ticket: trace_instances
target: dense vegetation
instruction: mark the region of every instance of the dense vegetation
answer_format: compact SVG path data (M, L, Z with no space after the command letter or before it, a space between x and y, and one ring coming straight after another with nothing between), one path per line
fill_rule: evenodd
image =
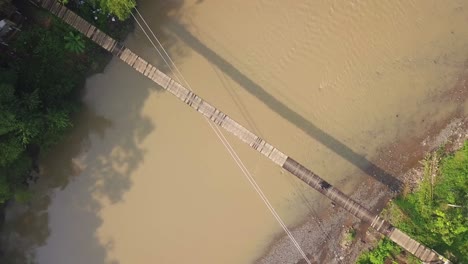
M103 13L108 13L112 14L116 16L121 20L127 19L130 15L132 10L136 5L136 0L87 0L85 4L95 7L100 7L99 9L103 11ZM58 1L64 4L67 4L71 1L67 0L60 0ZM79 0L74 2L79 4L84 4L85 1Z
M28 183L34 179L33 175L37 168L36 161L40 152L46 150L59 141L66 131L72 126L71 115L79 109L80 96L79 92L87 75L102 68L106 60L110 55L105 53L96 45L84 38L81 34L49 14L26 3L21 10L24 15L28 16L29 24L24 24L22 30L10 42L8 47L1 47L0 54L0 204L13 198L24 200L28 198ZM122 25L127 25L111 20L107 17L102 16L94 20L102 24L106 21L109 26L104 26L104 30L109 30L114 35L122 35ZM81 4L82 10L76 10L82 13L96 13L98 12L87 4ZM0 0L0 13L11 6L10 0ZM107 4L127 2L131 0L111 0L102 2Z
M409 264L420 264L421 262L415 257L404 251L397 245L388 239L386 238L380 240L376 246L372 250L362 253L359 257L356 262L358 264L368 264L397 263L401 263L403 262Z
M359 258L356 263L358 264L379 263L384 263L384 262L388 257L393 258L393 256L395 256L400 253L401 249L393 243L387 239L381 239L378 244L373 250L363 253Z
M438 156L444 151L435 152L436 157L433 156L428 158L425 163L425 177L418 191L396 200L395 203L403 216L397 224L403 231L407 232L425 244L433 248L440 253L451 258L455 262L464 263L468 263L468 208L466 202L468 198L468 142L465 142L464 148L455 153L447 156L440 159L440 166L437 171L431 160L439 160ZM435 175L434 179L431 175Z
M415 192L400 197L388 205L386 214L396 226L411 235L416 239L449 258L455 263L468 263L468 209L466 201L468 200L468 140L460 150L452 154L446 154L443 148L426 158L424 162L424 178L419 187ZM373 251L363 254L357 263L383 263L384 258L397 254L396 247L390 242L381 241Z

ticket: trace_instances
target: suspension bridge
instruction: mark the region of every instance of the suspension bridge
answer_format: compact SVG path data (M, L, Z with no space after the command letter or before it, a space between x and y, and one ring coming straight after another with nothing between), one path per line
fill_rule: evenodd
M274 163L298 178L359 219L367 223L377 231L384 235L410 253L427 263L450 263L447 259L433 250L418 242L391 224L352 199L307 168L243 126L184 86L155 67L117 41L112 38L55 0L35 0L35 2L55 15L128 65L148 78L211 121L210 126L214 124L232 134L243 142L269 159ZM281 220L276 218L283 227L306 261L310 262ZM265 202L275 217L277 216L269 203ZM256 183L251 182L255 189ZM263 199L263 193L259 193ZM242 166L238 164L243 171ZM231 150L227 147L231 154Z

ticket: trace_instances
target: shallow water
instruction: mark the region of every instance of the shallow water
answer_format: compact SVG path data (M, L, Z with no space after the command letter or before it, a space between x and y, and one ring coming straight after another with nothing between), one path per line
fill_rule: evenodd
M424 134L433 124L445 119L466 102L441 101L441 95L452 88L463 71L468 52L467 3L463 1L395 1L391 3L369 1L255 1L200 0L196 1L141 1L139 8L195 91L246 126L348 193L369 176L362 172L372 166L381 148L411 135ZM250 263L259 258L282 231L202 118L127 66L114 59L104 72L88 79L84 101L86 106L70 136L43 160L43 178L36 188L44 195L30 206L10 209L7 225L13 240L18 233L24 247L36 248L34 258L40 263ZM292 227L330 203L235 139L227 136L287 224ZM137 29L127 40L128 47L155 64L164 66L143 33ZM50 196L43 189L56 188Z

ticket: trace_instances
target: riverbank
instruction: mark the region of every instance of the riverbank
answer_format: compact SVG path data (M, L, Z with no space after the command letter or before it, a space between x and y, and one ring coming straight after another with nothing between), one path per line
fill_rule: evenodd
M401 192L408 192L416 186L421 180L423 167L421 163L427 154L445 145L447 150L454 151L462 147L464 141L468 139L468 118L466 118L466 103L468 98L465 84L468 76L464 75L458 79L457 84L450 90L435 100L450 100L455 104L459 105L449 118L439 123L431 125L429 130L420 136L405 139L401 142L397 142L383 149L378 157L377 165L404 182L404 187L397 193L390 190L385 186L373 180L369 179L359 186L357 190L349 196L374 212L382 212L390 200L394 198ZM314 212L305 222L294 229L293 234L297 240L301 243L302 247L314 263L354 263L360 253L373 247L379 242L381 236L374 231L370 230L368 225L361 222L342 209L331 205L320 212ZM266 253L257 263L267 264L276 263L305 263L305 261L295 259L295 249L287 237L282 236L273 243Z
M176 112L180 105L172 107L171 100L163 94L155 96L156 92L151 93L150 90L157 90L146 82L138 80L141 76L127 68L119 69L120 65L117 64L107 68L107 73L98 81L94 80L94 85L90 85L88 98L92 109L96 111L98 117L103 116L105 120L96 125L93 119L83 119L82 126L94 128L98 126L97 132L89 136L90 140L77 140L72 144L65 144L63 153L59 152L50 163L55 165L50 167L66 176L73 175L73 184L64 184L60 186L64 190L58 190L49 200L53 200L51 208L42 210L40 212L47 210L48 214L42 214L40 219L50 219L44 221L45 229L32 228L30 218L24 221L24 228L28 229L31 233L37 230L47 230L51 236L48 240L48 255L56 257L59 253L65 255L65 261L54 261L60 263L72 261L69 252L74 252L79 255L93 256L90 252L94 253L96 245L103 247L98 256L107 256L106 252L120 262L135 262L136 257L151 262L155 259L155 254L159 254L159 259L165 259L159 262L174 263L181 260L180 249L184 248L186 259L181 262L194 262L213 263L248 263L252 261L238 261L235 255L258 254L242 250L234 244L218 243L228 238L229 242L236 242L249 249L255 248L250 244L251 240L259 244L262 251L265 240L255 241L259 234L271 234L273 227L277 227L276 223L269 224L270 217L263 217L258 213L262 208L236 213L237 207L248 207L256 201L257 197L240 198L249 194L242 189L234 189L234 184L228 180L232 179L230 173L236 169L228 167L226 163L220 162L221 153L219 149L212 151L207 150L207 154L213 154L214 158L208 156L200 155L200 150L214 146L209 139L201 136L209 133L197 130L201 125L193 121L193 126L187 126L176 124L168 119L176 119L177 123L186 123L196 119L182 111ZM351 132L349 139L338 132L345 131L348 136L350 131L363 135L363 145L369 148L369 136L343 122L352 119L347 119L343 112L349 113L351 117L361 117L367 123L374 118L388 124L388 120L398 120L394 117L399 111L406 112L406 108L398 106L398 112L388 111L387 104L380 109L372 107L362 108L358 111L352 111L349 107L353 99L357 99L356 105L360 105L364 102L372 102L377 106L376 99L383 98L387 101L391 101L387 96L397 94L393 101L395 102L410 97L406 91L412 90L392 83L386 86L381 83L370 83L370 87L389 87L378 92L379 96L367 97L361 100L357 98L360 93L367 95L371 89L360 91L356 89L362 86L360 81L355 83L343 78L343 74L339 76L327 76L326 80L331 81L338 79L345 84L342 90L329 88L323 91L335 97L343 98L344 103L333 100L325 100L322 96L316 95L312 89L301 91L294 90L295 87L318 87L323 88L322 83L305 78L299 78L297 82L292 83L283 77L292 71L288 64L280 64L279 69L283 71L280 80L273 79L273 83L265 83L255 73L238 66L241 71L234 71L238 74L231 75L237 82L244 83L243 87L230 88L236 92L242 93L242 88L256 87L257 91L261 90L260 95L264 94L261 86L275 88L274 83L287 84L288 94L295 95L288 103L294 102L293 109L299 111L301 107L306 107L308 113L303 113L306 118L291 120L292 124L301 127L307 135L303 136L293 129L288 130L285 124L290 120L285 117L282 123L268 115L264 115L262 107L257 108L257 101L262 101L281 114L281 106L272 105L268 95L259 98L255 101L247 101L242 96L240 102L244 102L246 106L255 106L255 108L249 107L243 110L254 117L257 113L260 120L258 124L263 131L274 131L265 135L265 138L273 137L273 142L278 142L290 150L301 149L308 151L303 155L299 151L290 153L293 155L303 157L307 155L308 160L320 160L320 164L307 164L312 168L319 170L332 163L337 168L338 158L327 159L327 153L317 151L320 145L326 143L326 139L331 139L339 145L328 144L332 151L342 154L339 150L356 149L361 145L349 141L356 138ZM199 75L198 79L201 86L210 87L204 92L220 105L229 109L229 101L215 92L223 91L221 84L212 81L204 75L206 68L201 60L184 59L183 68L194 75ZM324 45L317 45L317 53L303 48L314 46L306 42L304 46L298 45L300 57L311 58L310 61L321 61L315 58L320 54L326 54L324 48L330 46L334 54L347 54L347 52L336 52L336 47L325 41ZM268 72L273 69L267 66L277 65L278 60L273 56L265 62L249 54L259 54L259 49L249 51L239 44L239 53L252 58L254 63L262 66L263 71ZM213 29L213 34L220 32L229 32L230 39L242 39L234 34L245 30L226 30L212 26L219 24L212 21L233 21L228 16L221 19L208 21L208 26L199 28L204 29ZM255 41L258 35L253 33L249 46L253 42L259 47L265 47L274 46L283 49L287 43L267 39L268 46ZM216 13L225 16L234 12L222 12L202 6L200 10L200 18L204 19ZM275 13L263 12L267 9L262 7L259 15L266 13L272 18L264 21L271 27L278 28L274 21L281 21ZM360 59L366 56L356 56L360 58L358 63L346 59L346 63L337 62L341 65L348 65L354 69L358 66L368 65L368 61ZM316 105L309 100L303 104L296 104L299 97L306 94L325 103ZM229 193L238 204L219 202L220 206L209 202L215 200L222 201L222 193ZM83 197L95 197L105 192L104 198L108 198L102 204L90 202ZM338 124L339 129L334 130L317 120L316 116L322 116L333 124ZM309 75L315 67L311 64L300 64L296 67L308 70L307 74L300 71L298 75ZM249 216L250 229L244 228L245 225L240 225L239 215L245 215ZM327 70L332 73L344 71L344 75L359 76L353 72L332 67ZM290 37L275 33L274 35L291 42L295 39L302 39L303 35ZM245 11L253 8L244 8L242 12L234 13L238 20L246 20ZM388 79L394 79L406 84L405 80L390 72ZM78 161L69 164L76 165L72 173L68 173L67 161ZM68 247L64 246L71 238L75 241L80 241L88 247L80 247L79 243L70 243ZM272 188L270 192L274 199L279 196L278 192L281 188ZM104 263L104 261L83 260L82 258L75 258L77 262ZM142 38L140 33L140 49L133 41L138 54L144 54L141 42ZM224 169L212 174L217 177L204 177L218 167ZM275 178L271 171L258 171L270 178ZM326 61L336 62L338 57L323 56ZM207 40L196 42L189 37L187 43L199 45ZM196 141L204 142L202 146L195 145L188 140L184 142L187 138ZM319 28L314 23L309 24L299 20L299 24L306 24L310 28ZM156 9L144 8L153 18ZM170 182L165 178L178 178L184 182ZM217 161L207 164L196 158L204 156L204 160ZM248 154L241 154L248 161L256 161ZM184 166L171 162L174 160L184 160ZM382 42L388 43L389 48L395 46L384 37ZM283 4L286 6L279 8L274 8L282 13L289 4ZM348 49L357 45L345 43L342 45ZM77 155L80 144L83 147L83 155ZM328 171L322 170L320 174L333 177ZM387 141L375 140L374 145L380 145ZM360 46L361 50L373 50L372 47ZM341 36L335 31L326 29L334 36ZM219 56L214 55L214 62L220 64ZM301 121L312 120L305 128ZM288 23L282 23L289 29L296 27ZM364 148L359 152L369 155L369 150ZM268 51L267 55L282 54L274 51ZM202 164L203 170L195 170L196 165ZM338 175L343 175L339 170L329 171ZM255 32L271 32L267 29L263 30L255 29ZM232 67L224 67L227 76ZM388 7L384 7L385 14L391 14ZM209 52L204 48L205 54L213 56L213 51ZM247 233L247 237L237 236L237 233ZM79 214L81 208L87 208L87 212ZM384 30L395 39L400 39L390 32ZM223 40L222 36L214 35L214 39ZM309 157L312 152L317 155L317 159ZM288 61L299 62L293 57L289 57ZM418 16L408 15L416 20L421 21ZM278 141L283 138L294 139L290 141ZM312 141L314 137L321 142L307 143ZM357 118L353 118L351 123L359 123ZM203 183L203 185L196 185L194 179ZM315 127L324 128L328 135ZM217 46L209 45L207 47L216 50ZM271 185L281 187L285 185L280 183ZM168 243L168 238L178 237L169 241L178 243ZM229 1L218 5L229 6ZM374 115L364 115L360 113L377 113ZM188 167L187 171L180 170L180 167ZM359 31L363 32L361 26L355 26ZM340 37L340 42L350 38ZM168 151L168 150L182 149L185 151ZM182 177L186 175L196 175L196 177ZM86 219L86 213L94 215ZM413 34L416 39L421 39L419 35ZM343 111L334 112L335 108L339 108ZM370 130L378 125L369 125ZM289 210L284 215L293 215ZM190 221L186 221L187 215L191 216ZM424 93L435 89L424 89ZM129 245L140 245L133 249ZM210 11L202 14L201 9ZM271 123L274 129L267 129ZM379 14L375 9L371 14ZM259 168L254 163L251 168ZM147 206L151 199L151 209ZM263 227L263 232L255 232ZM216 258L210 257L216 254L220 254ZM51 263L55 262L45 260L44 263ZM425 74L421 74L420 80L424 78ZM347 108L337 107L345 104ZM234 24L243 25L235 20ZM401 89L399 94L396 90L397 87ZM333 15L331 21L337 21ZM383 28L377 22L378 29ZM375 35L366 32L366 36ZM382 72L379 67L379 79ZM88 134L81 138L88 139ZM199 243L202 236L204 243ZM144 215L144 217L134 217L137 215ZM310 10L321 10L315 7ZM77 232L66 232L73 229ZM285 32L290 32L290 30L279 30ZM233 107L226 112L231 113ZM323 111L315 111L322 107ZM387 129L394 127L392 123ZM161 140L168 143L162 145ZM180 188L172 188L168 186L176 186ZM84 223L76 226L76 222ZM426 23L421 23L431 29ZM108 205L110 199L113 205ZM223 189L226 184L230 187ZM410 39L409 43L416 43ZM361 72L359 66L356 71ZM285 134L292 135L285 138ZM275 179L268 179L269 183ZM366 43L371 42L364 38ZM252 80L259 83L257 86ZM310 109L309 106L318 106ZM66 156L70 159L61 159ZM196 231L203 230L202 234ZM320 21L327 21L322 19L316 19ZM161 100L154 99L159 96ZM410 24L405 20L405 25ZM122 103L122 98L127 99ZM253 157L258 159L258 154ZM348 160L353 161L348 155ZM429 16L434 17L433 12ZM436 17L448 17L439 15ZM242 60L246 57L238 57ZM220 61L226 65L226 61ZM326 89L326 81L323 83ZM426 88L426 84L420 86ZM281 100L287 100L280 96ZM165 236L165 230L169 230ZM179 241L185 241L184 245ZM239 74L244 71L245 75ZM409 115L414 116L412 111ZM226 212L221 210L227 208ZM192 236L196 241L190 239ZM213 87L220 87L214 90ZM157 229L160 225L163 228ZM265 20L260 15L261 20ZM315 43L314 38L311 43ZM223 70L223 65L219 66ZM217 193L211 191L215 189ZM127 226L122 226L123 222ZM280 132L274 133L275 130ZM249 23L253 25L257 23Z
M466 250L468 241L466 235L467 226L466 209L463 208L468 186L467 172L468 162L468 131L460 129L455 122L449 129L456 132L441 144L438 149L431 152L420 162L420 166L406 173L407 187L398 197L388 203L381 215L399 228L419 241L447 257L454 263L466 263L468 256ZM368 263L370 259L374 259L373 263L381 263L391 260L401 263L420 263L389 241L385 241L378 244L372 242L359 258L360 263ZM380 241L382 236L371 230L369 234Z
M49 13L37 7L31 2L18 1L14 6L24 19L21 25L21 30L9 41L8 46L3 46L0 56L0 76L3 94L0 95L1 112L11 118L2 123L0 129L2 152L0 156L0 202L3 202L0 211L0 262L12 263L7 260L14 254L15 263L23 263L20 254L1 232L5 218L5 211L13 204L22 203L27 206L32 201L38 199L31 190L38 180L41 174L39 169L38 160L49 152L55 146L64 140L76 124L74 121L76 116L83 111L81 102L86 79L90 76L102 72L113 56L85 38ZM134 29L131 20L120 21L85 3L74 1L69 6L84 16L94 16L93 23L103 28L117 39L122 40ZM8 254L9 250L17 251L13 254Z

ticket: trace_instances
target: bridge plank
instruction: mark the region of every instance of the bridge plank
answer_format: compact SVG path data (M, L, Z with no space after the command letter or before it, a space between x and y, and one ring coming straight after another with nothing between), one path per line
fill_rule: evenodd
M340 191L329 184L314 173L241 125L221 111L205 101L182 85L178 83L149 63L119 43L118 56L121 60L159 85L188 105L215 123L231 133L260 153L264 155L275 163L299 178L360 219L369 223L380 232L386 235L393 241L422 260L429 262L444 259L434 251L422 245L391 225L383 219L375 215ZM112 52L117 45L117 41L93 26L59 3L55 0L35 0L43 7L64 20L68 24L84 34L105 49Z

